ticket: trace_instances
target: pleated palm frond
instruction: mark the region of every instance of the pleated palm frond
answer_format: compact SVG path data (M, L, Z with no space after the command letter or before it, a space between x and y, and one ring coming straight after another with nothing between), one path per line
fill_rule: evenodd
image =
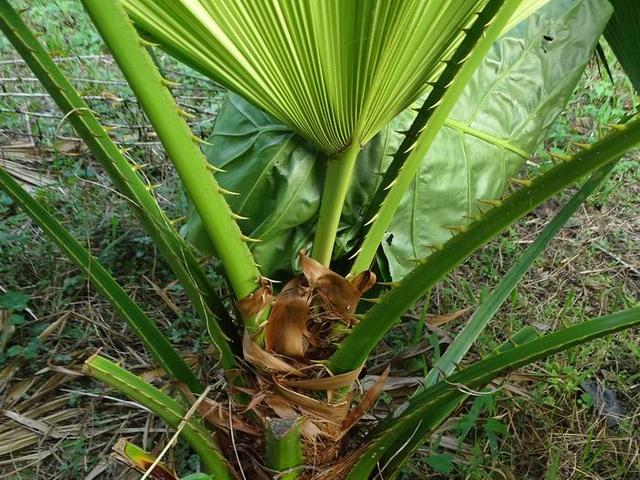
M503 33L508 31L534 13L548 3L551 0L524 0L519 6L505 27Z
M637 91L640 92L640 0L610 0L614 8L614 12L605 30L604 34L606 39L623 68Z
M232 0L123 0L124 5L137 26L176 57L280 119L331 155L338 154L354 140L363 144L424 92L428 82L435 80L447 57L464 35L463 29L473 21L476 13L486 4L486 0L323 0L319 1L297 0L262 1Z

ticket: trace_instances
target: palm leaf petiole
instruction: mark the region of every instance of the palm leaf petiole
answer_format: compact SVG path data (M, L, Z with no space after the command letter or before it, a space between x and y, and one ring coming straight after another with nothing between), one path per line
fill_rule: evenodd
M313 245L312 256L325 266L329 266L332 256L333 249L343 205L351 182L356 161L361 148L358 142L353 141L340 156L328 159L318 223Z
M208 234L224 266L226 274L238 299L242 299L258 288L260 275L247 245L218 184L209 169L208 164L173 98L126 13L119 0L110 3L99 0L83 0L83 4L110 50L161 140L183 183L189 197L198 211Z
M96 355L86 360L84 368L89 375L111 386L149 409L167 423L171 428L180 428L180 434L192 447L197 453L208 471L213 474L217 480L230 480L234 478L224 457L216 445L211 434L200 420L196 418L186 418L187 411L176 401L138 377L105 358Z
M122 318L126 320L128 324L143 342L158 363L177 380L186 384L193 393L202 393L202 388L197 378L159 329L148 317L140 307L135 303L97 260L64 229L56 219L26 192L15 180L0 167L0 189L4 190L43 230L89 278L101 294L105 296Z

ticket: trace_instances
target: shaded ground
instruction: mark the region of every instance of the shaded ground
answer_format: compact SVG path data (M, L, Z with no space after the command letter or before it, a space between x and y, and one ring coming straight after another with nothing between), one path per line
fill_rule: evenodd
M108 458L111 447L122 435L149 449L165 444L170 435L161 422L140 407L80 375L81 362L96 348L160 386L164 382L145 352L102 298L94 294L83 277L6 197L0 193L0 289L28 294L28 311L20 308L21 299L13 297L12 319L6 307L0 311L3 332L14 331L6 341L0 339L0 384L3 416L0 422L0 478L32 479L81 478L138 478ZM639 479L640 337L634 330L555 357L514 374L495 396L478 397L416 456L405 478ZM64 219L66 226L95 251L134 297L205 371L215 371L215 363L182 294L151 245L92 159L87 155L29 73L2 39L0 43L0 161L29 183L51 184L37 193L42 201ZM549 331L629 306L638 300L640 285L640 178L637 153L619 163L611 177L558 236L499 313L473 354L484 355L526 323ZM103 56L75 1L39 6L31 13L40 25L72 22L73 37L48 27L49 48L67 58L60 62L105 122L117 127L113 135L150 165L145 171L164 206L175 218L183 214L186 205L153 135L109 58ZM465 263L463 267L435 289L427 305L427 322L445 323L422 330L418 325L424 306L418 306L403 325L393 330L368 367L370 372L399 352L409 352L394 363L393 376L418 378L435 353L432 346L447 341L469 316L465 309L480 302L568 196L564 195L539 209ZM547 143L530 167L532 173L549 165L547 152L572 149L571 142L592 142L637 101L618 74L615 86L591 66L565 114L555 125ZM193 128L205 137L211 126L220 97L216 87L161 57L166 74L183 82L179 100L196 115ZM615 393L625 418L608 424L597 399L579 387L595 382ZM196 461L181 444L169 455L184 472L198 468ZM400 389L387 392L376 407L380 413L407 391ZM80 59L69 54L80 52L91 56ZM452 319L442 315L464 312Z

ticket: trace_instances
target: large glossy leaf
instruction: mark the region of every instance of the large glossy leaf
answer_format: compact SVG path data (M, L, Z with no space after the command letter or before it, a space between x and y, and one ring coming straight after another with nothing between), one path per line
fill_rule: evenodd
M225 171L216 175L226 189L241 193L237 196L230 196L229 200L235 213L246 218L242 223L244 230L252 237L267 241L282 231L299 225L311 219L318 207L319 195L315 170L316 150L309 144L301 140L288 128L269 115L253 107L236 95L231 94L224 106L216 123L211 147L205 150L210 163Z
M225 170L216 175L221 187L238 194L227 196L232 210L243 219L239 222L244 234L259 241L252 244L254 254L263 274L270 277L280 270L290 270L294 258L309 240L312 226L300 227L313 219L319 207L321 171L316 163L318 152L316 148L273 117L256 108L235 94L229 94L218 114L212 135L209 141L212 145L205 150L208 161L216 167ZM199 216L194 212L184 229L188 239L203 252L213 254L213 249L203 228Z
M218 115L206 154L211 164L224 170L216 175L221 187L239 194L226 196L235 214L247 218L239 222L244 234L259 241L252 244L252 249L263 274L269 277L276 276L281 272L290 272L301 249L310 247L318 211L323 172L318 160L323 155L318 149L273 117L263 112L235 94L229 94ZM364 147L359 155L354 176L344 206L338 240L338 255L344 254L352 246L359 222L387 164L401 138L386 128ZM203 252L209 254L215 254L196 212L192 214L182 233ZM400 117L411 117L407 112Z
M560 112L576 84L612 11L606 0L559 0L549 4L502 37L494 46L466 88L423 163L411 189L406 193L383 242L392 277L399 280L415 266L415 259L427 257L434 245L441 245L452 236L446 227L464 225L478 212L478 199L500 198L506 186L506 179L514 175L543 139L547 129Z

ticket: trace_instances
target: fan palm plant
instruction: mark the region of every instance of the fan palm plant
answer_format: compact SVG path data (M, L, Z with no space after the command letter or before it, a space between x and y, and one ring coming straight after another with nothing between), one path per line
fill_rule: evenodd
M180 434L199 455L206 478L352 479L395 478L413 451L460 406L469 395L507 372L554 353L640 323L640 306L539 337L531 327L523 330L482 361L460 369L464 355L538 255L587 196L600 184L619 157L640 142L640 121L631 115L597 142L558 159L558 165L532 179L510 179L519 188L503 197L505 182L530 154L572 89L612 10L607 0L586 0L549 6L558 23L539 16L498 40L546 1L492 0L406 0L353 0L250 2L239 0L82 0L86 9L156 131L194 209L186 237L200 241L188 243L161 210L139 170L116 145L7 0L0 0L0 27L76 129L127 201L179 280L217 350L228 384L228 406L208 398L207 378L196 375L152 321L109 274L42 206L0 168L0 185L86 274L140 338L178 388L163 392L100 355L86 360L86 372L149 408ZM456 265L545 200L587 175L592 175L541 234L473 316L407 403L371 429L359 428L359 420L370 409L384 385L385 375L362 395L354 388L371 352L393 325ZM241 96L230 96L220 115L206 158L200 147L207 143L193 135L169 90L174 83L161 76L147 51L156 45ZM155 478L178 478L171 468L124 440L115 449L120 459ZM236 301L230 311L218 296L199 261L202 251L214 253ZM419 204L418 185L438 191L440 182L452 191L443 197L448 205L422 204L423 220L401 227L407 200ZM537 86L514 94L538 95L519 104L517 96L488 107L486 98L505 99L505 94L491 96L509 81ZM236 442L259 442L265 463L241 463L233 453ZM546 55L574 49L558 79L545 70ZM416 237L419 223L447 220L419 235L434 239L429 245ZM514 114L500 118L492 132L490 114L514 104ZM461 150L466 163L465 180L450 170ZM535 29L543 23L556 31L551 41ZM592 26L569 36L571 21ZM497 170L486 158L499 153L503 168ZM369 309L359 301L366 292L375 292ZM471 97L479 98L473 114L465 115ZM269 276L279 276L285 281L279 289ZM546 83L561 83L562 88L545 89ZM527 65L527 76L517 72L521 64ZM401 254L408 244L415 255Z

